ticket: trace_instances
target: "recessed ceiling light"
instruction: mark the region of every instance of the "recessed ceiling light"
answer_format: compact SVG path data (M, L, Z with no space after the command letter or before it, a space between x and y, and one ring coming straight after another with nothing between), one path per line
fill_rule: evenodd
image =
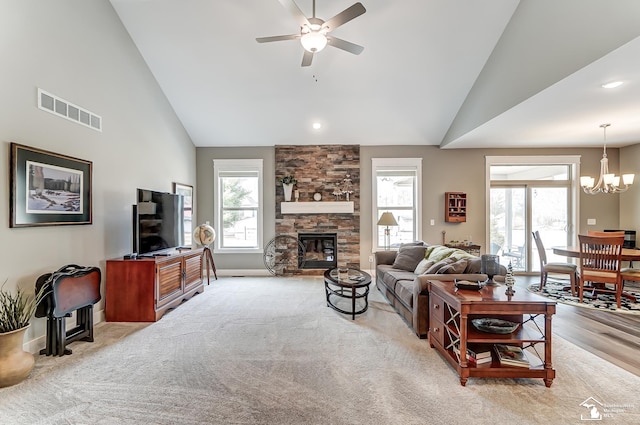
M616 81L608 83L602 85L603 88L605 88L609 89L618 87L622 85L624 83L621 81Z
M315 122L316 123L313 123L312 127L314 128L312 129L318 130L322 127L321 123L317 122Z

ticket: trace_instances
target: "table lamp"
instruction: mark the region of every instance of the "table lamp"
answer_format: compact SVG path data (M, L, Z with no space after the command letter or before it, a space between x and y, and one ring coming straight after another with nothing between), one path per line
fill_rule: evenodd
M394 217L392 213L388 212L384 212L381 216L377 223L378 226L386 226L385 231L385 250L389 250L390 246L390 235L389 226L397 226L398 224Z

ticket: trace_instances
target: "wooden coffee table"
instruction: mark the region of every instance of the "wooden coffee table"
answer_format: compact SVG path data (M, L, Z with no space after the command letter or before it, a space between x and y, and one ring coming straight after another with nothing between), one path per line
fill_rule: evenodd
M368 300L369 286L371 282L371 276L366 272L356 269L342 269L332 268L324 272L324 278L326 298L327 305L340 313L352 315L352 320L354 320L356 315L364 313L368 308ZM342 299L346 299L350 300L350 310L340 308L335 304ZM356 300L363 300L363 304L358 310L356 306Z
M431 347L437 349L458 373L461 385L465 385L469 377L490 378L542 378L546 386L550 387L555 376L555 371L552 367L552 316L555 312L556 303L531 293L523 288L518 288L513 296L505 295L506 286L486 286L480 290L457 290L452 282L429 281L430 305L430 327L428 336ZM502 344L518 346L533 354L529 356L530 367L511 367L501 366L493 352L493 361L489 364L477 366L469 362L467 356L467 348L469 344L482 344L489 347L495 344ZM488 333L477 330L470 321L475 318L497 318L519 323L517 329L507 334Z

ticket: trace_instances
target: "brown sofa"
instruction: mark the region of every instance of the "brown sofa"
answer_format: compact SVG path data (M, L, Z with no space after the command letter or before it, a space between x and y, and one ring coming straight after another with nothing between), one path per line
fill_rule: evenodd
M485 281L488 275L480 273L481 267L481 259L464 251L439 245L428 246L425 244L417 243L403 246L397 251L379 251L375 253L376 265L376 286L419 338L427 338L429 326L429 296L426 283L431 280L451 281L453 285L454 279L462 279L474 281ZM506 275L506 268L502 265L500 275Z

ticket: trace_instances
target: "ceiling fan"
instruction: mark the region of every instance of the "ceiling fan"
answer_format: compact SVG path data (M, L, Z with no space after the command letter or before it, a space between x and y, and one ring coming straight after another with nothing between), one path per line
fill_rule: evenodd
M356 55L360 54L364 49L364 47L327 34L342 25L365 13L366 10L360 2L354 4L326 21L316 17L315 10L315 0L313 0L313 17L307 18L293 0L278 0L282 5L292 13L294 17L300 25L300 33L296 34L255 38L258 43L299 39L304 49L305 49L301 66L305 67L311 65L314 53L321 51L327 44Z

